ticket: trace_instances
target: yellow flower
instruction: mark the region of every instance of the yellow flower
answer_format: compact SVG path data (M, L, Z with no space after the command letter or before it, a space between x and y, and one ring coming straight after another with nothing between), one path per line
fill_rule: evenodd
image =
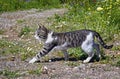
M116 2L120 2L120 0L116 0Z
M97 10L98 11L102 11L104 9L102 7L98 7Z

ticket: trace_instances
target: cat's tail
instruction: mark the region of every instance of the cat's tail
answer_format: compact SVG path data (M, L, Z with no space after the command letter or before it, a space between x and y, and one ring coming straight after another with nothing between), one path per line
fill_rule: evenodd
M106 49L110 49L114 46L112 45L108 45L110 46L106 45L106 42L105 44L101 37L99 33L95 32L94 33L94 34L98 40L101 45L102 46Z

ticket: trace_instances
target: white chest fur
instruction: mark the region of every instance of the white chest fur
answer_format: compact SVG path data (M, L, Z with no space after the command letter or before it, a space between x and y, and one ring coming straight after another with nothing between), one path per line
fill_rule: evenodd
M52 36L53 32L49 32L51 33L48 33L47 39L45 43L51 43L54 39Z

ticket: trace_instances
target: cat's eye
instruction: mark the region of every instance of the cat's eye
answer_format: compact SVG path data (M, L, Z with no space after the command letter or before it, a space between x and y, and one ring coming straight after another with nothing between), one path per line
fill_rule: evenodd
M39 36L41 34L38 33L37 35Z
M47 38L45 37L47 36L40 35L39 37L43 39Z

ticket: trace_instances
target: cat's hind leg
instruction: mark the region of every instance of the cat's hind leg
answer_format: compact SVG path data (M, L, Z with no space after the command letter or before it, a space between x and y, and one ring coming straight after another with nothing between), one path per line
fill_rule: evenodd
M90 60L93 58L94 54L93 52L89 52L88 54L87 52L88 56L83 62L83 63L87 63L91 61Z
M69 59L69 55L67 51L68 50L62 50L62 53L63 51L65 61L68 61Z
M99 44L95 43L94 44L93 46L96 52L96 54L99 58L100 60L101 57Z
M91 44L86 44L83 46L82 47L82 48L87 55L88 53L88 57L83 61L83 63L87 63L90 62L91 58L92 59L94 55L94 51L93 48L94 50L93 43L89 43Z

